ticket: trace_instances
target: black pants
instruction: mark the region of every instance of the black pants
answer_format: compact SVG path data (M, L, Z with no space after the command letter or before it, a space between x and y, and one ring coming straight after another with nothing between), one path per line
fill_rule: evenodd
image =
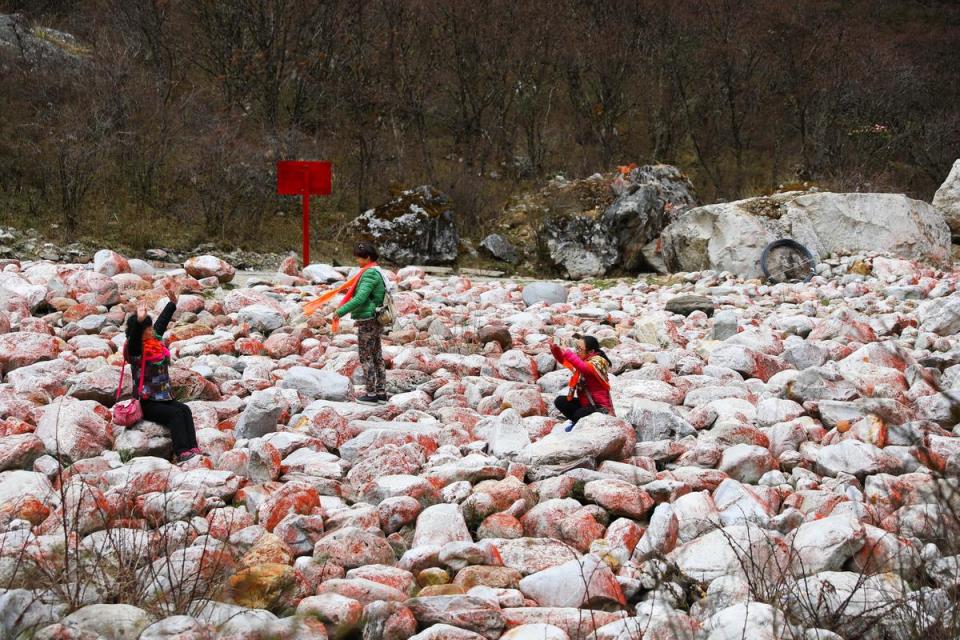
M554 403L556 408L575 425L581 419L596 412L606 412L603 408L590 405L585 406L581 406L579 400L575 398L571 400L567 399L566 395L557 396Z
M161 401L141 400L141 407L146 420L162 425L170 431L174 453L178 454L198 446L194 422L191 410L186 404L175 401Z

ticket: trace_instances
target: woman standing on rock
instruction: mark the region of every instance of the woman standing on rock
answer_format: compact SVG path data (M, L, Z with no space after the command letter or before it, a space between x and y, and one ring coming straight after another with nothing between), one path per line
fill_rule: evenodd
M335 327L339 325L339 319L350 313L357 326L358 346L360 361L364 372L365 392L357 401L364 404L375 404L387 402L385 366L382 353L382 327L377 317L377 309L383 305L386 293L386 281L376 262L379 256L376 246L369 242L359 242L355 247L353 253L360 270L347 285L346 293L339 308L333 312L332 321Z
M169 301L155 322L147 313L146 303L141 302L135 315L129 316L126 325L126 342L124 348L124 358L129 364L134 383L133 397L139 398L144 419L165 426L170 432L175 456L180 463L203 453L198 447L192 412L186 404L175 401L169 373L170 351L161 339L176 309L177 296L174 283L169 281L164 285ZM142 386L139 390L141 367L145 367Z
M571 431L580 419L593 413L615 414L611 398L608 372L611 361L601 348L596 338L574 334L573 338L576 350L562 349L549 339L548 344L556 361L572 371L567 394L559 396L555 399L555 407L571 421L565 426L565 431Z

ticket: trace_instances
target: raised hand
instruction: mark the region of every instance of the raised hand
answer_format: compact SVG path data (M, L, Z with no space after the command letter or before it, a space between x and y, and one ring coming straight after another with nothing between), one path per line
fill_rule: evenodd
M176 304L177 300L177 296L179 292L179 287L176 282L176 281L171 278L164 281L163 287L169 299L172 303Z
M143 322L147 316L147 305L146 301L140 301L137 308L137 318L139 322Z

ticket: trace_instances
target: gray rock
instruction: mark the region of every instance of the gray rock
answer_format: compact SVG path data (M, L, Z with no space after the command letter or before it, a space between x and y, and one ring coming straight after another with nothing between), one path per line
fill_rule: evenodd
M189 616L179 615L162 619L146 628L141 634L138 640L169 640L181 637L196 637L195 634L200 637L205 637L214 633L213 628Z
M457 258L460 240L447 197L429 186L421 186L404 192L392 201L367 211L354 220L352 226L378 246L383 257L401 265L418 264L444 264L453 262Z
M520 590L525 596L546 607L592 607L606 605L625 605L626 601L622 591L612 571L597 555L588 555L525 577L519 583Z
M142 631L152 623L150 616L144 611L136 607L123 604L93 604L82 608L72 613L63 620L65 625L98 634L107 640L136 640Z
M253 329L264 334L268 334L281 327L286 322L283 313L271 307L264 305L256 304L242 308L239 313L239 320L250 324Z
M297 366L289 369L280 384L280 388L294 389L311 400L320 399L334 401L346 401L352 393L352 385L350 379L335 372L307 367Z
M586 462L595 462L599 459L616 458L623 454L625 449L631 449L635 440L635 435L629 425L615 418L601 414L593 414L579 421L576 429L570 432L556 431L525 447L518 455L518 460L531 466L555 466L559 468L567 465L571 468Z
M695 208L687 212L667 227L662 235L664 257L668 267L674 271L723 270L745 277L762 277L758 261L764 247L775 239L793 238L808 248L815 257L869 251L888 252L904 258L924 259L939 263L950 258L950 233L942 214L931 205L896 194L790 192L781 194Z
M406 602L420 626L424 628L432 625L447 624L477 633L490 640L499 638L506 624L498 604L491 603L484 599L473 596L455 595L451 596L436 596L413 598ZM450 637L442 635L437 637Z
M698 295L682 295L671 298L664 307L666 311L686 316L697 310L702 311L708 316L712 316L715 308L715 305L711 299L707 297Z
M305 267L302 271L303 277L309 280L313 283L320 284L326 284L344 281L344 275L339 272L329 265L323 264L312 264Z
M479 247L486 253L498 260L512 264L517 264L521 261L521 257L518 251L509 241L499 234L490 234L483 239Z
M236 424L235 431L236 438L253 438L262 436L276 431L279 418L284 408L279 402L278 393L270 389L253 393L248 403Z
M504 351L510 350L512 347L513 339L507 326L493 324L495 325L485 325L481 327L478 333L478 339L480 343L485 345L490 342L495 342L499 344Z
M917 310L917 316L920 321L919 330L933 333L943 336L952 336L960 331L960 294L955 293L946 297L930 300L922 304Z
M21 589L6 589L0 591L0 637L7 638L16 638L19 633L37 628L63 618L68 609L67 605L55 605L43 602L34 592Z
M669 404L652 400L638 399L633 402L625 419L633 425L637 434L637 440L641 442L674 439L696 434L696 430L673 410Z
M768 639L794 637L792 626L788 623L785 614L766 603L754 602L736 604L717 613L704 623L704 628L711 640L732 640L744 638Z
M34 65L41 65L55 67L64 65L75 66L84 62L85 58L84 49L73 35L45 27L32 27L25 18L18 14L12 15L0 15L0 49L11 51L17 56Z
M826 362L829 356L828 351L814 344L804 341L786 346L783 355L784 360L798 370L802 370L813 367L820 367Z
M712 339L721 341L736 335L738 326L738 318L735 312L729 309L725 309L716 313L714 317L714 322L712 330Z
M563 284L550 282L535 282L527 284L523 289L522 296L524 303L528 306L541 302L549 305L565 303L568 297L568 290Z
M545 262L555 267L566 277L573 279L602 276L621 262L621 253L618 244L613 241L609 228L597 220L584 216L553 216L544 221L537 234L538 248Z
M167 459L172 451L172 441L169 435L169 430L158 424L147 421L140 421L135 426L125 429L116 437L113 448L120 454L121 458L126 460L142 456L152 456Z
M932 205L941 211L950 229L955 235L960 233L960 158L954 163L948 176L934 196Z
M887 473L896 474L900 472L902 466L899 460L876 446L856 440L845 440L839 443L822 447L816 454L816 467L818 472L824 475L835 476L842 472L862 478L868 475L879 473Z

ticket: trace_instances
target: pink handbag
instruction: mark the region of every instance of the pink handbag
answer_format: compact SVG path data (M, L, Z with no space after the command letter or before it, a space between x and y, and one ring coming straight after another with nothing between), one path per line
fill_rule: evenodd
M113 420L114 424L125 427L131 426L143 419L143 413L139 398L135 397L126 401L118 402L122 391L123 380L127 362L125 358L116 395L116 401L112 409ZM141 394L143 386L146 363L141 361L139 387L138 385L137 396Z

